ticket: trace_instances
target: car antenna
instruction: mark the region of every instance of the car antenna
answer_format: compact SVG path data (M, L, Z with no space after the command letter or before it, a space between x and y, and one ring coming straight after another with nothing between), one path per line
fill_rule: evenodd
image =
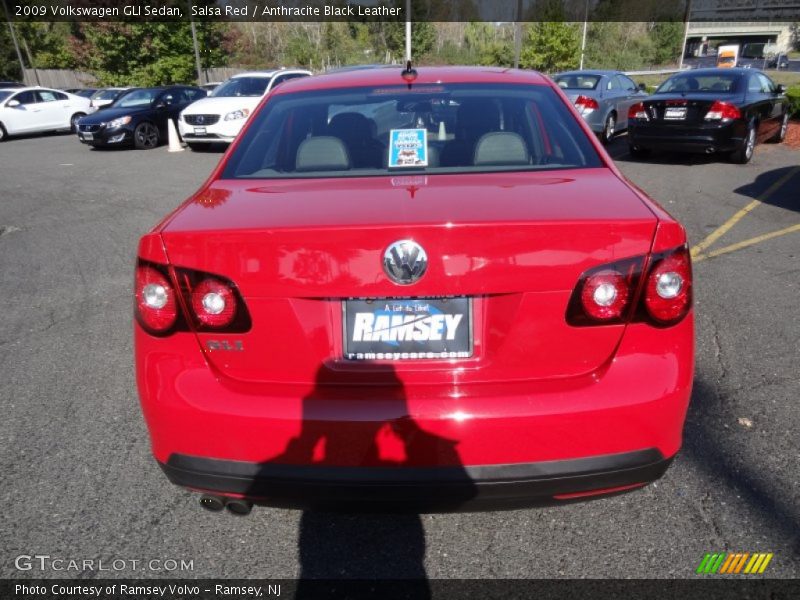
M406 64L406 68L401 72L401 76L403 80L407 82L409 90L411 86L416 79L418 74L416 70L412 68L412 61L408 60Z

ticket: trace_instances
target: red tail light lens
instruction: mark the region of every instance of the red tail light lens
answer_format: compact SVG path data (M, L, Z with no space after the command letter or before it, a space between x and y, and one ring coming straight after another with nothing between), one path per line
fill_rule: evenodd
M171 269L166 266L140 260L136 267L135 284L135 313L137 321L151 335L162 336L181 331L244 333L250 330L252 324L247 306L234 283L220 276L199 271L177 268Z
M579 95L576 99L574 103L580 114L583 115L587 114L599 108L599 105L595 99L583 95Z
M628 119L649 119L643 103L641 101L630 106L628 112Z
M690 255L687 247L683 246L675 250L654 257L646 279L643 302L648 315L660 324L672 324L683 318L687 313L691 305L692 271Z
M605 270L588 277L584 283L581 295L582 305L588 316L599 321L614 319L618 319L622 316L627 305L631 294L626 280L619 272L611 270Z
M646 274L641 273L646 257L637 257L599 266L584 273L579 280L569 302L566 319L569 324L575 326L587 326L623 323L631 321L647 321L658 326L672 325L680 321L690 310L692 298L692 282L691 261L688 249L685 245L652 256Z
M191 305L193 313L202 325L212 328L226 327L232 323L236 315L237 309L237 302L235 294L229 285L218 279L208 278L200 282L191 292Z
M143 327L152 333L162 334L171 330L176 323L178 316L176 296L174 288L166 274L152 266L145 264L139 264L136 269L135 280L135 313L138 320Z
M591 269L582 275L572 295L567 312L567 321L572 325L593 325L618 323L627 319L631 315L632 302L638 288L644 257L636 257Z
M741 118L741 112L737 107L729 103L721 101L715 101L705 116L705 120L708 121L716 120L727 121L733 120Z

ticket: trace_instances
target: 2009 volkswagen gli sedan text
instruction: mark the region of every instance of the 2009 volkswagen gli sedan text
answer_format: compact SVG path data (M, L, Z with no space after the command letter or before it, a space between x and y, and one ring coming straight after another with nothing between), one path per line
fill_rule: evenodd
M684 228L660 207L623 178L566 97L551 81L533 72L483 68L388 68L351 71L287 82L267 96L203 187L140 240L135 280L135 351L138 387L155 457L172 482L204 493L205 507L247 513L253 503L294 507L399 507L418 510L507 507L631 490L661 477L679 449L693 375L692 273Z

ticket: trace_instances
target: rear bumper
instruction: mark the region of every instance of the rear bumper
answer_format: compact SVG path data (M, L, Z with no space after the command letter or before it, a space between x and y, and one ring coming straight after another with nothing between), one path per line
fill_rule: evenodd
M657 330L644 323L630 324L609 364L579 377L541 381L497 382L467 385L456 382L398 387L332 385L250 384L224 377L208 365L193 334L176 333L166 339L152 338L135 325L137 383L154 455L174 483L195 489L265 498L270 505L301 506L331 495L344 503L366 498L430 498L442 494L445 508L533 502L560 494L643 483L659 478L680 447L693 378L694 332L692 312L676 326Z
M303 466L218 460L174 454L162 468L172 483L199 490L245 497L269 506L310 509L362 508L383 510L392 509L420 511L513 508L584 496L588 492L603 490L610 493L632 489L661 478L673 459L665 458L656 448L639 451L587 458L520 464L458 467L410 468L348 468L309 465Z
M629 143L643 149L656 149L670 151L706 153L716 153L733 152L742 146L747 131L744 123L735 122L727 125L710 125L679 129L673 126L649 125L629 125L628 131Z

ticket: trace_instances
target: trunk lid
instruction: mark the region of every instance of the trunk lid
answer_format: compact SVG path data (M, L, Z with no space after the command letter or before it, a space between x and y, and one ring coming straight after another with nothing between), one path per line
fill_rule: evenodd
M715 101L733 102L737 96L734 94L718 93L679 94L661 94L652 96L643 102L646 111L652 122L665 127L674 127L679 128L688 125L702 125L706 115Z
M216 181L173 216L161 232L171 264L222 275L236 282L252 316L252 330L240 335L199 334L204 349L209 339L242 343L242 352L209 352L209 360L224 374L240 380L301 383L313 382L321 363L344 377L364 366L342 358L342 298L469 296L473 299L474 356L459 361L464 382L533 379L579 375L597 368L611 357L625 326L570 327L564 317L568 301L581 273L600 264L648 253L658 219L633 191L606 168L574 171L349 179ZM382 269L384 251L391 243L412 238L426 250L429 262L426 274L414 285L399 286L390 281ZM394 363L406 383L433 383L438 371L452 372L452 362L419 360Z

